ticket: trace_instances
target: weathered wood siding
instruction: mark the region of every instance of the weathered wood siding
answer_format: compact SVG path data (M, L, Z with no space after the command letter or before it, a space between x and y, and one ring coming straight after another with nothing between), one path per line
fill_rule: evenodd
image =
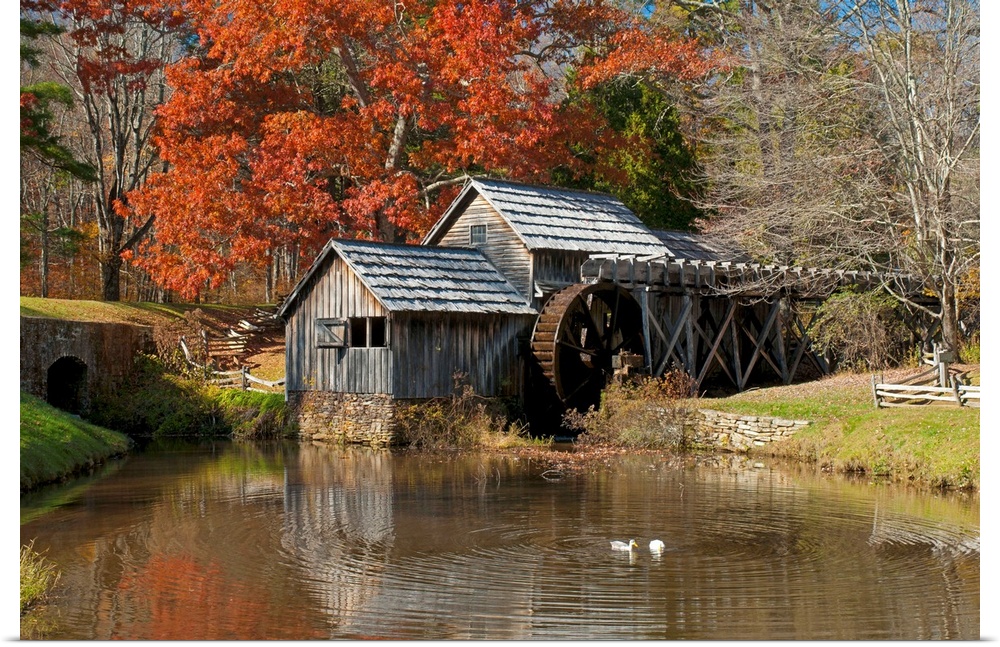
M317 348L317 318L340 318L389 316L384 308L344 262L332 253L327 266L316 273L312 285L308 286L286 328L286 390L291 391L326 390L349 393L391 393L392 354L390 348ZM387 331L390 347L393 343L392 318L387 321Z
M518 336L529 336L535 320L533 316L513 315L397 314L391 346L395 371L393 393L396 398L423 398L447 396L454 392L456 373L464 373L477 394L485 396L516 396L520 394L522 375L521 361L518 356Z
M479 247L484 254L527 300L531 295L531 257L527 248L507 223L489 204L482 196L476 196L459 216L437 244L449 247L470 247L470 227L474 225L487 225L487 243Z
M582 282L581 275L581 268L584 261L589 257L589 253L557 250L538 250L533 253L533 279L536 283L541 284L546 292L552 291L549 285L568 285Z

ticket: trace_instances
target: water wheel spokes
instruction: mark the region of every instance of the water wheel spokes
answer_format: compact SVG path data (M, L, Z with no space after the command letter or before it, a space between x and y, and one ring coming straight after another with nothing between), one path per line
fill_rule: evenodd
M609 283L595 284L579 284L567 287L553 295L546 304L536 324L532 339L532 352L550 386L554 388L556 396L567 408L585 409L599 403L600 393L612 371L612 357L623 351L639 354L643 353L641 308L625 289Z

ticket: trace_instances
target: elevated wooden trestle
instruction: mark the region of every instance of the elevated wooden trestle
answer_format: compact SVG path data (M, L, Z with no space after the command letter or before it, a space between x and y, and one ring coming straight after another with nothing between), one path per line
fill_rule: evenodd
M919 294L921 285L904 277L865 272L712 261L688 261L662 257L644 257L613 255L593 255L582 265L582 279L589 283L610 282L629 290L641 306L647 372L658 377L673 368L682 369L692 377L698 390L708 380L725 379L740 391L763 380L780 379L783 384L831 372L831 358L816 350L810 336L819 306L836 288L850 286L872 290L890 281L913 294ZM928 344L938 330L931 318L914 312L907 322L914 343Z

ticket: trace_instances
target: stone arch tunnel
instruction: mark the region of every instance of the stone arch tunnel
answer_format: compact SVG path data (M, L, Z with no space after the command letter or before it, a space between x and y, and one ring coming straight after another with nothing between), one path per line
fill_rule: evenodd
M155 353L152 327L128 324L83 322L34 317L20 317L20 389L36 396L63 410L77 414L85 413L94 397L102 393L114 391L133 374L136 354L140 352Z
M87 383L88 366L79 357L65 356L58 359L48 368L46 378L47 385L46 392L46 400L52 405L69 412L78 414L82 412L87 401L88 392Z

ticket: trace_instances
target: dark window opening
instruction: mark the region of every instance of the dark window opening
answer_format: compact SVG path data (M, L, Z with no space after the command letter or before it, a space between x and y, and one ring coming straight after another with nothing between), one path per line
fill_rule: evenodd
M370 330L369 345L372 347L384 347L387 345L386 332L386 317L372 317L370 320Z
M356 318L350 318L350 347L368 347L367 322L367 318L361 317Z
M470 246L486 245L487 241L487 227L484 223L483 225L470 225Z

